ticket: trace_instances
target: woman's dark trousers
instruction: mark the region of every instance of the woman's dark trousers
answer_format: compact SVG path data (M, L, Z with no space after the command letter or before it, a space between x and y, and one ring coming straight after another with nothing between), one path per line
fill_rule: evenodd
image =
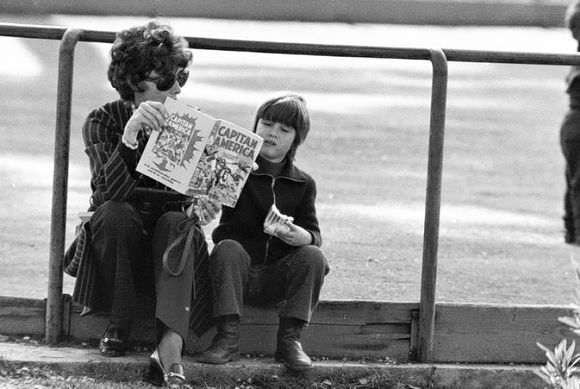
M182 336L186 341L191 319L191 326L198 335L209 329L211 317L211 293L207 274L208 253L204 235L200 228L196 230L183 272L178 276L171 276L163 269L162 262L163 253L167 247L179 234L176 227L187 217L181 212L168 212L154 219L143 218L140 212L133 206L125 202L108 201L97 209L91 219L92 243L94 257L98 264L100 278L104 287L102 291L105 303L110 312L109 325L129 329L131 323L139 311L144 297L155 298L158 324L171 328ZM185 239L173 252L169 257L169 265L177 267L175 261L180 261ZM161 330L158 325L158 337ZM193 291L195 285L195 300Z

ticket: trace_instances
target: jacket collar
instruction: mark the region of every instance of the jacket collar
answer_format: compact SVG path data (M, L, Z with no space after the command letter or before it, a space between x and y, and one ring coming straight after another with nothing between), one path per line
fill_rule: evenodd
M308 179L306 175L299 169L295 166L292 160L287 159L284 167L278 178L284 178L296 181L304 182ZM250 174L257 175L266 175L271 176L262 170L260 166L260 161L261 157L258 157L257 161L259 168Z

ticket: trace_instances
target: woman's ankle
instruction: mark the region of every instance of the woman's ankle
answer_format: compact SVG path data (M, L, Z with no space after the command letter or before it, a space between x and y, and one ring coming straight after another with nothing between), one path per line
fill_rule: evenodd
M183 340L180 335L175 332L171 330L167 330L162 337L162 338L157 347L158 349L160 359L162 364L165 369L168 369L172 364L176 363L181 364L181 359L183 347Z

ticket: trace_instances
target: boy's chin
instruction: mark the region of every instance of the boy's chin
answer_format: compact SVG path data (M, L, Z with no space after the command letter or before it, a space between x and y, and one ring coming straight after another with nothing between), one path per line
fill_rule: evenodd
M284 160L284 156L274 155L270 153L260 153L260 156L264 159L270 162L274 163L278 163L283 161Z

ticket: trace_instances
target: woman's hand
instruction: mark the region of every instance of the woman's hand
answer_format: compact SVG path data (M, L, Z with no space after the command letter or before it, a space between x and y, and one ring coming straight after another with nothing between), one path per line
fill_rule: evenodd
M187 215L190 217L193 211L198 217L201 225L205 226L215 219L221 211L221 205L218 201L211 199L203 198L205 199L199 199L192 204L186 211Z
M302 246L307 245L312 243L312 235L302 227L296 225L290 221L289 221L276 228L275 235L277 237L286 243L293 246Z
M131 144L137 144L137 137L140 131L148 128L155 131L160 131L165 124L169 116L163 104L155 101L145 101L140 104L127 123L124 130L123 137L125 140Z

